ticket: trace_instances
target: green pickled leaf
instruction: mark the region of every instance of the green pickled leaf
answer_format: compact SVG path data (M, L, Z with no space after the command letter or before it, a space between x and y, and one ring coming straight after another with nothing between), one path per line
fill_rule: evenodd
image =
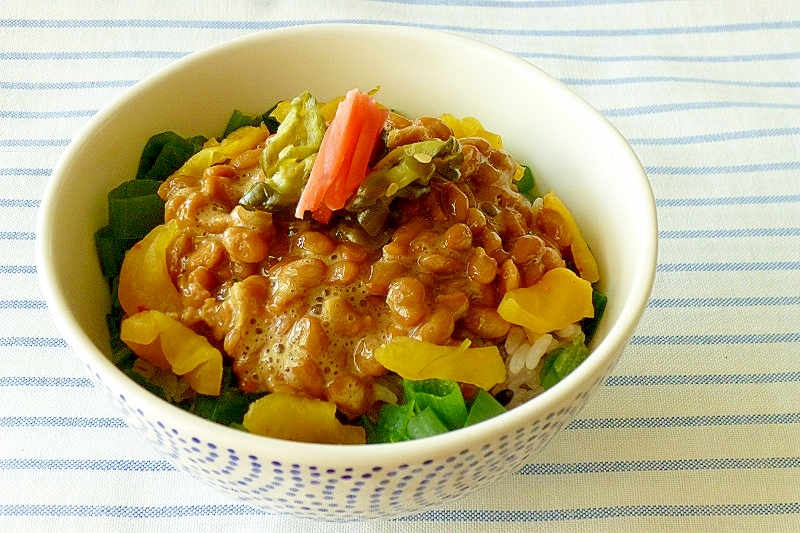
M391 212L390 205L395 198L418 198L430 192L430 183L435 180L444 181L452 181L458 179L462 160L461 145L452 137L446 141L437 138L404 145L395 148L376 163L345 208L348 212L355 213L357 221L366 232L373 237L381 233Z
M452 181L459 177L462 158L461 145L452 137L446 141L436 138L400 146L394 149L376 163L361 185L347 207L348 211L361 211L376 205L388 203L395 197L418 197L420 186L427 192L428 183L435 177L443 181Z
M265 176L263 184L265 200L263 207L290 206L297 202L309 177L319 149L326 127L326 122L320 111L316 101L307 91L291 100L289 111L270 142L262 153L260 161Z
M201 135L189 138L184 138L172 131L167 131L152 136L146 144L141 156L136 179L143 179L163 181L182 166L190 157L200 150L207 139Z
M505 412L505 407L496 400L493 396L483 389L479 389L470 407L469 414L464 425L465 427L487 420Z
M584 335L579 335L572 344L554 350L544 356L541 366L540 375L540 383L544 389L548 389L560 381L575 369L587 358L590 353L584 342Z

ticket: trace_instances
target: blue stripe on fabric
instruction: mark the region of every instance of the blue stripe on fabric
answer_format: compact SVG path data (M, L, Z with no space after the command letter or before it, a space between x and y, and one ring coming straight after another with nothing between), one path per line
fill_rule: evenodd
M0 300L0 309L46 309L47 307L46 303L42 300Z
M712 426L762 425L771 424L800 424L800 413L774 413L772 414L710 415L663 417L606 418L602 419L590 418L573 420L565 427L569 430L651 428L662 428ZM12 416L10 417L0 417L0 427L68 427L91 428L122 428L127 427L122 419L107 417L48 417L26 416Z
M791 306L800 305L800 296L772 296L768 297L719 297L713 298L709 297L703 298L653 298L648 302L648 306L652 308L685 308L708 307L747 307L770 306Z
M37 271L35 265L0 265L0 274L36 274Z
M0 347L38 347L59 348L63 348L68 346L65 340L61 338L35 337L0 337Z
M37 199L26 199L4 198L0 198L0 208L37 208L41 206L41 201Z
M97 110L73 110L51 111L26 111L0 110L0 118L11 119L22 119L26 120L41 119L81 118L90 117L97 113Z
M405 5L426 5L456 7L482 7L505 8L521 8L525 9L536 8L567 7L582 7L602 5L604 6L613 5L624 5L646 3L660 2L664 0L524 0L510 1L488 0L450 0L446 1L436 0L376 0L381 2Z
M644 429L712 426L770 425L800 424L800 413L766 413L761 414L706 415L688 416L658 417L604 418L587 418L574 420L567 425L565 429L574 430L619 429Z
M726 238L779 237L793 237L800 236L800 228L749 228L727 229L695 230L667 230L659 231L659 238L666 239Z
M69 139L0 139L0 147L59 147L66 146L70 143Z
M694 77L668 76L628 76L626 77L604 78L558 78L563 84L577 86L612 86L632 84L665 83L681 83L704 84L740 87L777 88L800 88L800 81L758 81L736 80L717 79Z
M792 502L754 503L687 505L645 505L539 510L438 509L392 520L399 522L545 522L604 519L632 517L690 517L713 516L762 516L800 514L800 503ZM8 504L0 506L0 516L79 517L152 518L166 518L208 516L274 516L271 512L245 504L162 506L84 505L41 505Z
M555 53L536 51L537 52L520 51L513 53L522 58L562 60L573 61L596 62L675 62L702 63L736 63L759 62L790 61L800 59L800 52L781 52L753 54L703 55L674 55L652 54L628 55L588 55Z
M726 458L692 459L621 461L588 462L580 463L557 463L529 464L524 466L515 473L519 475L571 475L605 473L643 472L660 471L678 471L774 469L800 468L800 457L768 457L766 458Z
M684 26L633 28L557 29L527 28L521 29L414 23L400 23L396 21L369 19L332 19L279 21L225 20L121 19L0 19L0 27L29 28L64 28L71 29L94 28L125 28L251 30L268 29L294 25L343 23L364 24L383 24L399 26L412 26L443 30L498 35L534 36L549 37L604 37L627 36L659 36L794 30L800 28L800 20L789 20Z
M656 199L656 205L659 207L697 207L720 206L760 205L775 204L800 203L800 194L789 194L785 195L751 196L707 198L666 198Z
M768 271L789 271L800 270L800 261L780 261L778 262L741 262L719 263L665 263L657 265L657 272L724 272L722 271L737 272Z
M692 176L699 175L732 174L775 172L793 171L800 170L800 161L779 161L777 162L744 164L736 165L702 166L651 166L645 167L645 171L649 174L668 175L688 175Z
M35 240L35 232L4 231L0 231L0 240Z
M787 372L785 373L757 374L732 374L684 375L627 375L611 376L606 379L604 384L611 387L648 386L681 386L704 385L741 385L787 383L800 382L800 372Z
M657 345L718 345L731 344L735 345L746 344L775 344L796 343L800 342L800 332L784 333L738 334L716 335L633 335L630 344L642 346Z
M605 117L626 117L675 112L705 110L738 109L748 108L755 109L774 109L795 110L800 109L800 104L767 102L743 101L708 101L704 102L678 102L616 108L598 109Z
M49 176L53 173L51 168L22 168L6 167L4 168L0 168L0 176Z
M41 52L13 51L6 51L0 52L0 60L17 60L21 61L44 60L70 61L75 60L132 59L177 59L189 54L189 52L171 51L156 51L138 50L116 51L108 50L110 51L86 51L64 52L59 51Z
M127 427L123 420L118 418L104 417L47 417L25 416L13 416L9 417L0 417L0 427L68 427L91 428L122 428Z
M57 459L0 459L0 470L77 470L155 472L174 471L177 469L166 461L135 460L119 459L93 460Z
M606 55L600 56L518 51L514 54L522 58L531 58L582 61L601 62L644 62L665 61L669 62L718 63L749 62L793 61L800 58L800 52L785 52L761 54L743 54L708 56L697 55L693 56L689 55L674 56L666 55ZM11 51L0 51L0 60L18 60L22 61L39 60L54 60L58 61L81 60L126 59L178 59L191 53L190 51L160 51L136 50L118 51L110 50L108 51L86 51L64 52L59 51L39 52Z
M92 517L139 518L165 518L207 516L267 516L275 514L262 509L244 504L151 506L99 505L37 505L7 504L0 506L0 516Z
M714 516L760 516L796 514L800 513L800 502L752 503L689 505L641 505L543 510L510 510L438 509L407 517L395 519L399 521L434 522L545 522L606 519L632 517L691 517Z
M101 81L69 81L47 82L14 82L0 81L0 89L13 90L61 90L84 89L124 88L131 86L139 80L105 80Z
M714 102L681 102L617 108L599 109L601 113L608 117L623 117L694 110L699 110L741 108L789 109L791 110L800 109L800 104L784 103L778 103L722 101ZM67 118L78 118L91 117L98 111L96 110L30 111L0 110L0 118L13 119L44 119Z
M677 146L684 145L754 139L783 136L793 136L800 135L800 127L785 127L781 128L767 128L702 134L659 138L631 137L627 139L630 144L635 145L672 145Z
M59 387L82 388L90 388L94 386L89 378L48 376L0 376L0 387Z
M591 462L577 463L560 463L528 464L519 469L515 474L528 476L555 475L575 475L595 473L609 473L659 471L733 470L756 469L783 469L800 467L800 457L770 457L766 458L727 458L693 459ZM58 459L0 459L0 470L73 470L153 472L176 471L175 467L167 461L132 460L120 459L92 460Z

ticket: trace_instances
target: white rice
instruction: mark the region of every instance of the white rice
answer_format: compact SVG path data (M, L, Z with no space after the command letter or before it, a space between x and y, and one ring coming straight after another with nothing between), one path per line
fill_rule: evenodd
M492 392L496 393L506 388L514 392L513 397L506 407L510 409L519 405L531 399L543 391L539 382L539 368L542 358L551 351L561 346L571 343L574 338L582 332L579 324L573 324L549 334L544 334L534 338L530 338L523 328L515 326L511 328L503 345L506 355L507 379L493 388Z
M533 370L537 367L540 360L550 347L553 340L553 336L549 334L543 334L537 339L527 352L525 362L525 366L529 369Z

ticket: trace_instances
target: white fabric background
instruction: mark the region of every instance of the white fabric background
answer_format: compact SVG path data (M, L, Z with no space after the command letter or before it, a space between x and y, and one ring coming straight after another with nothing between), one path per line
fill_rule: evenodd
M0 531L291 531L302 532L719 531L799 531L800 518L800 7L792 1L663 2L647 0L438 1L410 0L316 2L255 0L110 2L85 0L73 2L11 2L0 15L0 417ZM582 412L533 463L494 486L451 505L408 519L344 525L309 522L264 513L211 491L170 466L121 423L99 395L53 325L37 285L34 258L34 229L41 195L53 167L69 140L98 109L139 79L189 52L237 36L274 27L330 21L397 23L451 31L502 47L550 72L605 114L627 137L646 168L657 199L661 237L658 273L650 305L632 342L613 373Z

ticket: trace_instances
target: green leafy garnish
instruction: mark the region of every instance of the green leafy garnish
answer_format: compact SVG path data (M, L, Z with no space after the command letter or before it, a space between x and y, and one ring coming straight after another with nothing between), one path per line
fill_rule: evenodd
M251 402L256 400L260 395L254 394L247 394L240 391L237 385L235 375L230 367L223 367L222 389L219 396L208 396L197 394L192 405L186 410L209 420L228 426L235 426L241 424Z
M184 138L172 131L167 131L155 135L148 140L141 156L136 178L163 181L184 164L189 158L200 150L207 139L201 135L189 138Z
M135 244L136 240L120 239L114 234L111 226L107 225L96 232L94 236L95 244L100 262L101 272L105 278L112 279L119 274L125 251Z
M270 114L275 106L269 110L261 115L248 115L237 109L233 112L223 133L223 137L227 137L232 132L244 126L258 126L263 123L271 133L275 133L280 125L279 121Z
M413 402L420 413L429 410L439 419L446 428L453 429L463 427L468 415L467 408L460 388L456 381L432 379L418 381L404 380L404 394L407 402Z
M581 334L576 337L571 344L554 350L545 355L541 364L540 375L540 381L542 388L546 390L560 381L581 364L588 356L590 352L586 346L584 336Z
M505 407L496 400L493 396L483 389L479 389L471 404L469 414L465 423L464 427L472 425L489 419L506 411Z
M472 402L468 405L457 382L449 380L430 379L417 381L404 379L402 383L404 396L402 403L383 405L375 422L365 417L362 422L367 431L367 442L375 443L398 442L432 436L475 424L505 412L505 408L483 389L479 389Z
M142 179L128 181L123 183L111 191L108 196L109 224L115 236L120 239L131 239L140 240L156 225L163 223L164 213L164 203L158 195L158 190L162 181Z

